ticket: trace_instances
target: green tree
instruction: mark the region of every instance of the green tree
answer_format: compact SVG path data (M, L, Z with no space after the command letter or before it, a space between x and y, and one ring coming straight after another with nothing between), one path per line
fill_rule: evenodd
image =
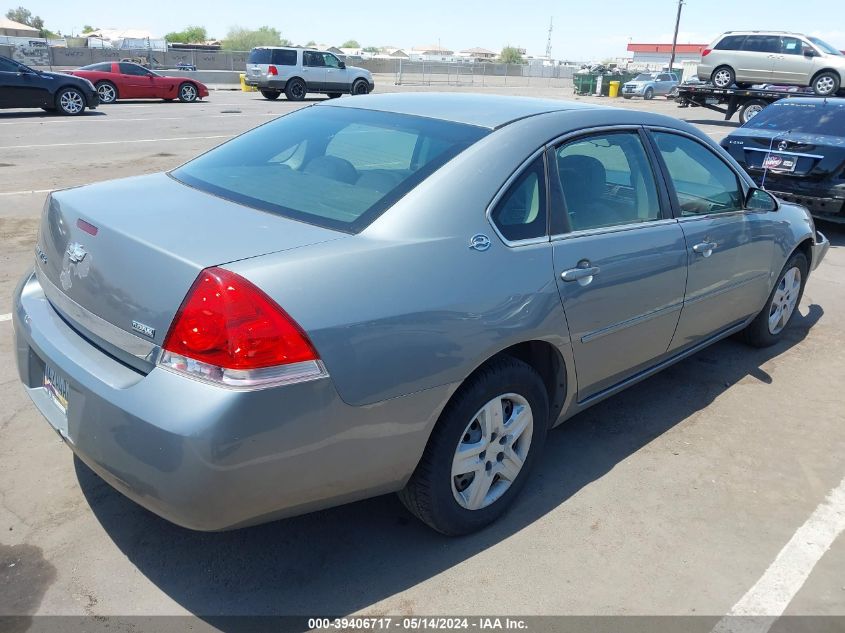
M223 41L223 48L227 50L246 51L258 46L272 46L289 45L289 40L282 40L280 31L267 25L254 30L235 26L230 28L226 37Z
M523 62L522 54L518 48L510 46L504 46L499 56L502 63L513 64L522 64Z
M84 25L82 28L82 33L84 34L86 33L90 33L99 30L97 27L94 27L90 25Z
M369 47L364 47L362 50L365 52L376 54L380 52L382 50L378 47L372 46L367 46Z
M166 41L170 42L185 43L202 43L208 40L209 38L205 27L199 26L189 26L181 31L168 33L165 36Z
M49 38L57 35L44 27L44 21L41 17L32 15L31 11L21 6L16 9L11 9L7 11L6 18L19 23L29 26L38 30L41 37Z
M350 39L343 43L339 48L360 48L360 45L358 41L354 39Z
M306 47L315 47L317 44L313 39L312 40L308 40L310 41L306 44Z

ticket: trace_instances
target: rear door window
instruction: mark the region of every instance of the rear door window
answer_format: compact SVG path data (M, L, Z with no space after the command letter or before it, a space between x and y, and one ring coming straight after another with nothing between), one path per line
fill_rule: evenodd
M740 35L732 35L723 38L714 48L717 50L740 50L744 41L746 36Z
M267 64L271 63L271 49L265 48L253 48L248 57L247 63L252 64Z
M297 50L277 49L272 51L272 63L276 65L287 66L293 66L297 64Z
M581 230L652 221L660 218L661 210L653 170L638 132L612 132L596 134L567 143L556 150L556 171L559 178L571 230Z
M776 36L753 35L746 38L742 50L751 52L780 53L780 38Z

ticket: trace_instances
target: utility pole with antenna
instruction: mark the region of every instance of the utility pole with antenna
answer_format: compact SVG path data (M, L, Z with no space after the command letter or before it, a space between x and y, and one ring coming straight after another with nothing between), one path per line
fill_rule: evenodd
M546 48L545 55L547 59L551 60L552 44L553 19L553 15L550 19L548 34L547 44Z
M684 0L678 0L678 6L674 31L671 54L668 71L671 72L673 71L673 67L676 55L677 40L681 15L682 8L684 4Z

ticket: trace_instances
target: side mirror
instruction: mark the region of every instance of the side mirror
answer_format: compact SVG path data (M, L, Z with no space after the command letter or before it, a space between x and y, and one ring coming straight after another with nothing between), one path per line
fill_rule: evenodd
M810 48L805 48L803 51L804 56L809 58L813 58L817 56L819 56L818 55L815 50L814 50Z
M766 191L758 188L751 188L746 196L745 203L746 210L769 212L777 211L779 208L779 204L776 198Z
M341 61L339 61L339 68L341 69L345 69L346 67L346 66L345 62Z

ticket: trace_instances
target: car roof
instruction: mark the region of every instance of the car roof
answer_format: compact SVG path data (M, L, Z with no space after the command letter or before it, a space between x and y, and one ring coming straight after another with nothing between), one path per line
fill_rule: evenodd
M767 30L738 30L736 31L728 31L722 34L723 36L732 35L789 35L794 36L807 37L805 34L791 31Z
M809 96L805 97L790 97L787 99L780 99L770 105L810 104L813 105L820 105L826 103L841 106L845 105L845 97L834 97Z
M319 103L317 107L346 107L382 111L430 118L494 129L523 118L551 112L573 110L591 110L610 109L603 106L560 100L494 95L485 95L469 93L387 93L370 95Z

